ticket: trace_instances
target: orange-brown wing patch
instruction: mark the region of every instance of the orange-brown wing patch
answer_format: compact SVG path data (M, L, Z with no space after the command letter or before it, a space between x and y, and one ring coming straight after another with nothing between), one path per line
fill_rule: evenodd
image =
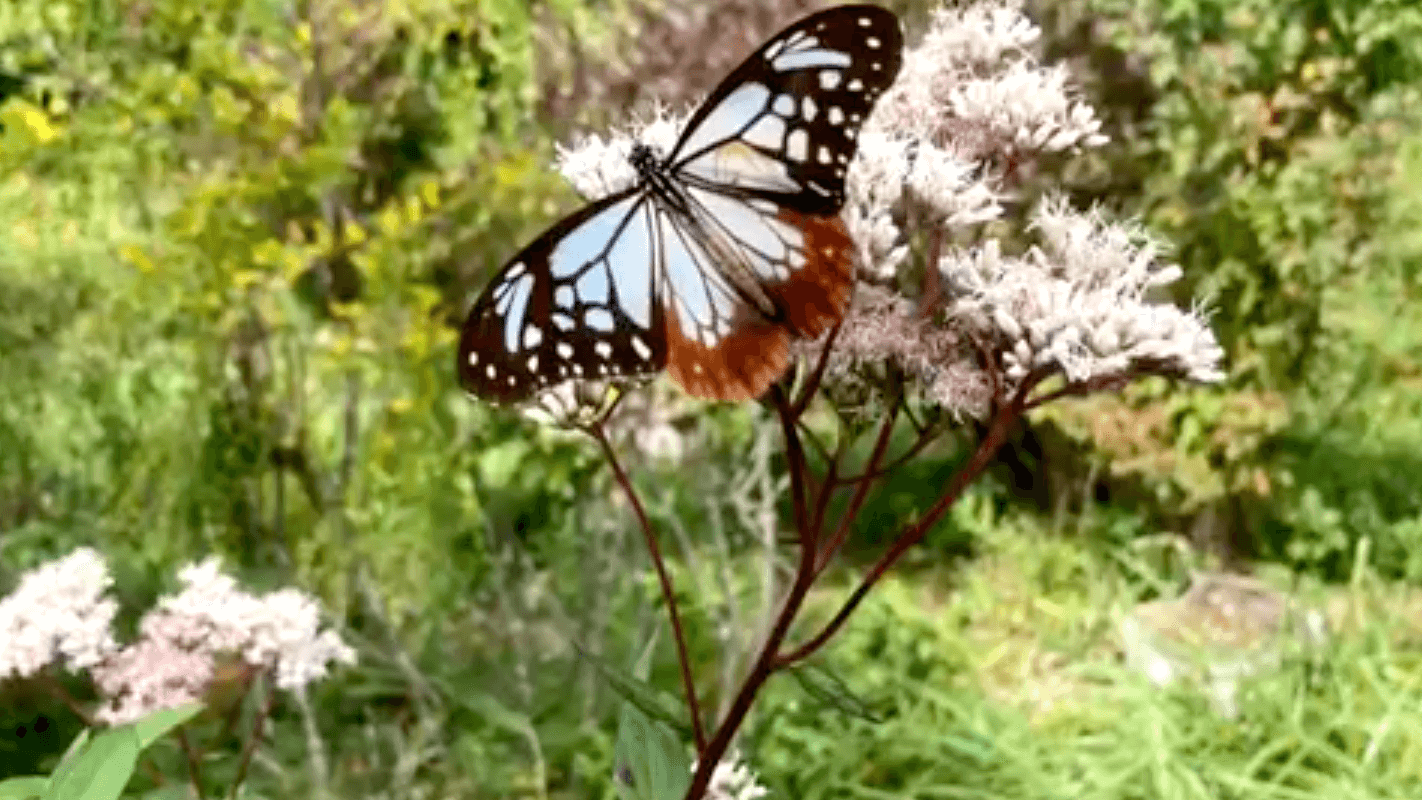
M792 271L789 279L783 283L763 284L763 289L776 305L786 328L798 337L815 338L830 329L842 319L850 303L853 286L853 246L843 222L838 215L824 216L806 215L782 208L778 216L804 232L803 256L806 262L800 268Z
M758 398L783 374L789 362L790 335L783 327L763 319L749 318L733 327L732 332L710 346L684 336L675 315L667 315L667 372L688 394L708 399L728 401L742 401Z
M824 333L842 318L850 302L853 287L852 244L839 216L813 216L782 209L779 216L804 232L803 264L783 282L761 284L762 289L775 305L774 318L768 318L749 303L740 303L728 334L709 345L684 335L674 308L667 307L667 371L690 395L709 399L739 401L758 398L786 371L790 358L791 337L812 338Z

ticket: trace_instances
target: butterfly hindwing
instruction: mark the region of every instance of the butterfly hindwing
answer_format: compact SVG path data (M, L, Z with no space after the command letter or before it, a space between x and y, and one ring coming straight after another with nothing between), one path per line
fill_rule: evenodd
M783 373L789 362L791 338L817 336L839 321L848 305L852 287L852 244L838 216L816 217L781 209L775 217L744 218L735 213L726 218L699 215L674 223L696 231L695 241L712 244L701 252L719 252L714 267L702 269L716 276L712 291L693 297L710 299L714 328L702 324L702 316L686 310L689 282L677 282L678 271L669 268L665 293L668 373L692 395L721 400L756 399ZM745 224L734 231L711 226L733 224L738 220Z
M722 81L692 118L669 159L672 174L684 182L743 195L761 196L801 213L823 215L837 212L844 201L844 177L856 148L857 133L876 101L895 79L901 65L902 35L896 16L883 8L864 5L836 7L801 19L765 44Z
M658 247L651 202L645 193L634 189L591 204L549 229L498 273L475 304L465 322L459 348L459 375L465 388L475 394L502 402L520 401L549 386L570 379L591 379L654 372L663 368L666 355L663 312L654 295L653 259Z

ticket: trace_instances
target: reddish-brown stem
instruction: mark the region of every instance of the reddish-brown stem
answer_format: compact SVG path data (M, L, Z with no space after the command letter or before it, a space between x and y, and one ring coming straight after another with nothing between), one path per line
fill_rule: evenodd
M815 511L809 526L817 540L823 532L824 519L839 483L838 473L840 460L844 457L845 446L842 441L833 454L827 454L827 461L826 474L819 488L815 503Z
M1092 378L1076 383L1070 383L1055 390L1033 398L1028 401L1025 407L1030 410L1059 399L1071 396L1081 396L1103 391L1121 388L1129 383L1131 376L1127 374L1115 374Z
M866 476L858 482L850 502L844 512L834 535L818 552L813 573L817 576L825 569L833 555L847 538L853 522L867 497L869 490L875 479L872 475L887 451L901 405L902 399L898 398L891 405L887 416L882 425L873 450L865 467Z
M827 336L816 365L808 377L803 387L799 398L791 408L791 420L798 420L810 403L818 389L824 372L827 367L831 350L844 321L842 317L830 330Z
M180 746L184 753L188 766L190 782L194 792L198 800L206 800L201 775L200 756L189 740L185 726L180 726L178 730L178 739Z
M839 485L852 485L867 479L871 480L884 477L906 463L921 452L931 443L936 440L938 431L931 429L926 429L919 432L919 436L911 447L888 463L872 471L866 471L857 476L837 478Z
M639 497L619 461L604 429L600 425L589 428L589 432L600 445L618 483L632 507L641 529L645 543L653 563L667 607L677 649L681 675L696 746L698 754L704 753L706 749L705 733L691 668L690 658L671 580L660 551L656 536Z
M806 461L802 443L795 422L796 413L789 403L784 393L778 385L770 388L771 397L779 416L786 443L786 456L791 485L792 503L796 527L802 547L813 547L817 532L808 526L805 486L806 480Z
M942 295L942 282L939 270L944 233L942 225L932 225L929 232L924 278L919 303L919 313L923 318L932 315Z
M953 477L946 492L918 522L903 532L869 571L833 618L818 634L796 649L775 659L773 663L774 668L786 667L811 655L833 637L870 590L886 572L910 547L919 542L957 500L968 486L981 475L1005 440L1012 425L1025 407L1026 387L1010 403L995 414L988 431L967 463Z
M759 690L776 668L776 655L814 580L815 550L812 531L808 531L808 520L804 515L803 481L805 466L804 455L793 415L794 411L779 388L772 387L772 398L779 415L785 440L793 494L798 496L796 520L800 535L800 557L794 581L749 673L709 743L700 751L697 767L686 795L686 800L701 800L708 786L715 767L725 753L749 710Z
M254 719L251 734L243 748L236 775L228 795L229 800L234 800L245 778L256 749L264 734L265 721L269 716L274 706L276 689L273 672L269 670L265 678L268 684L266 697L260 710Z

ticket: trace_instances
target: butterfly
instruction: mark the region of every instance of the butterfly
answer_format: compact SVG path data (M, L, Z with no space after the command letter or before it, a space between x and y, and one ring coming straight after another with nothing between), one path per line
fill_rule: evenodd
M470 394L499 402L520 402L565 381L623 378L666 370L691 396L742 401L760 396L789 366L791 339L817 337L841 320L853 291L852 244L838 213L845 200L845 177L860 128L876 101L898 75L903 37L895 14L877 6L848 4L804 17L769 40L727 76L692 115L671 153L664 157L645 143L632 146L629 159L637 174L636 185L591 203L551 227L499 271L472 307L462 329L457 359L461 383Z

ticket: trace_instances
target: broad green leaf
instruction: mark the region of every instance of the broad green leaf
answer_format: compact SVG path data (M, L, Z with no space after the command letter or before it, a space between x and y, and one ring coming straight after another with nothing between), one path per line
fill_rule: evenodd
M622 800L679 800L684 796L691 779L690 765L683 745L670 728L653 720L639 710L633 703L623 703L615 752L615 785Z
M578 653L593 664L612 689L625 700L633 704L649 717L665 724L682 734L690 734L690 727L682 715L679 704L664 691L612 665L603 659L578 646Z
M50 776L50 787L57 785L61 781L66 780L78 764L89 743L91 735L90 729L86 728L79 733L67 748L59 763ZM51 797L53 793L47 793L46 798Z
M139 749L144 750L175 727L182 725L200 712L204 706L200 703L191 703L180 707L162 710L149 715L138 721L133 726L137 736Z
M116 800L121 795L135 768L139 751L137 734L131 725L109 730L94 738L92 742L79 756L72 767L62 778L56 777L50 785L45 800Z
M25 776L11 778L0 782L0 800L29 800L33 798L43 796L48 787L50 779L45 776Z

